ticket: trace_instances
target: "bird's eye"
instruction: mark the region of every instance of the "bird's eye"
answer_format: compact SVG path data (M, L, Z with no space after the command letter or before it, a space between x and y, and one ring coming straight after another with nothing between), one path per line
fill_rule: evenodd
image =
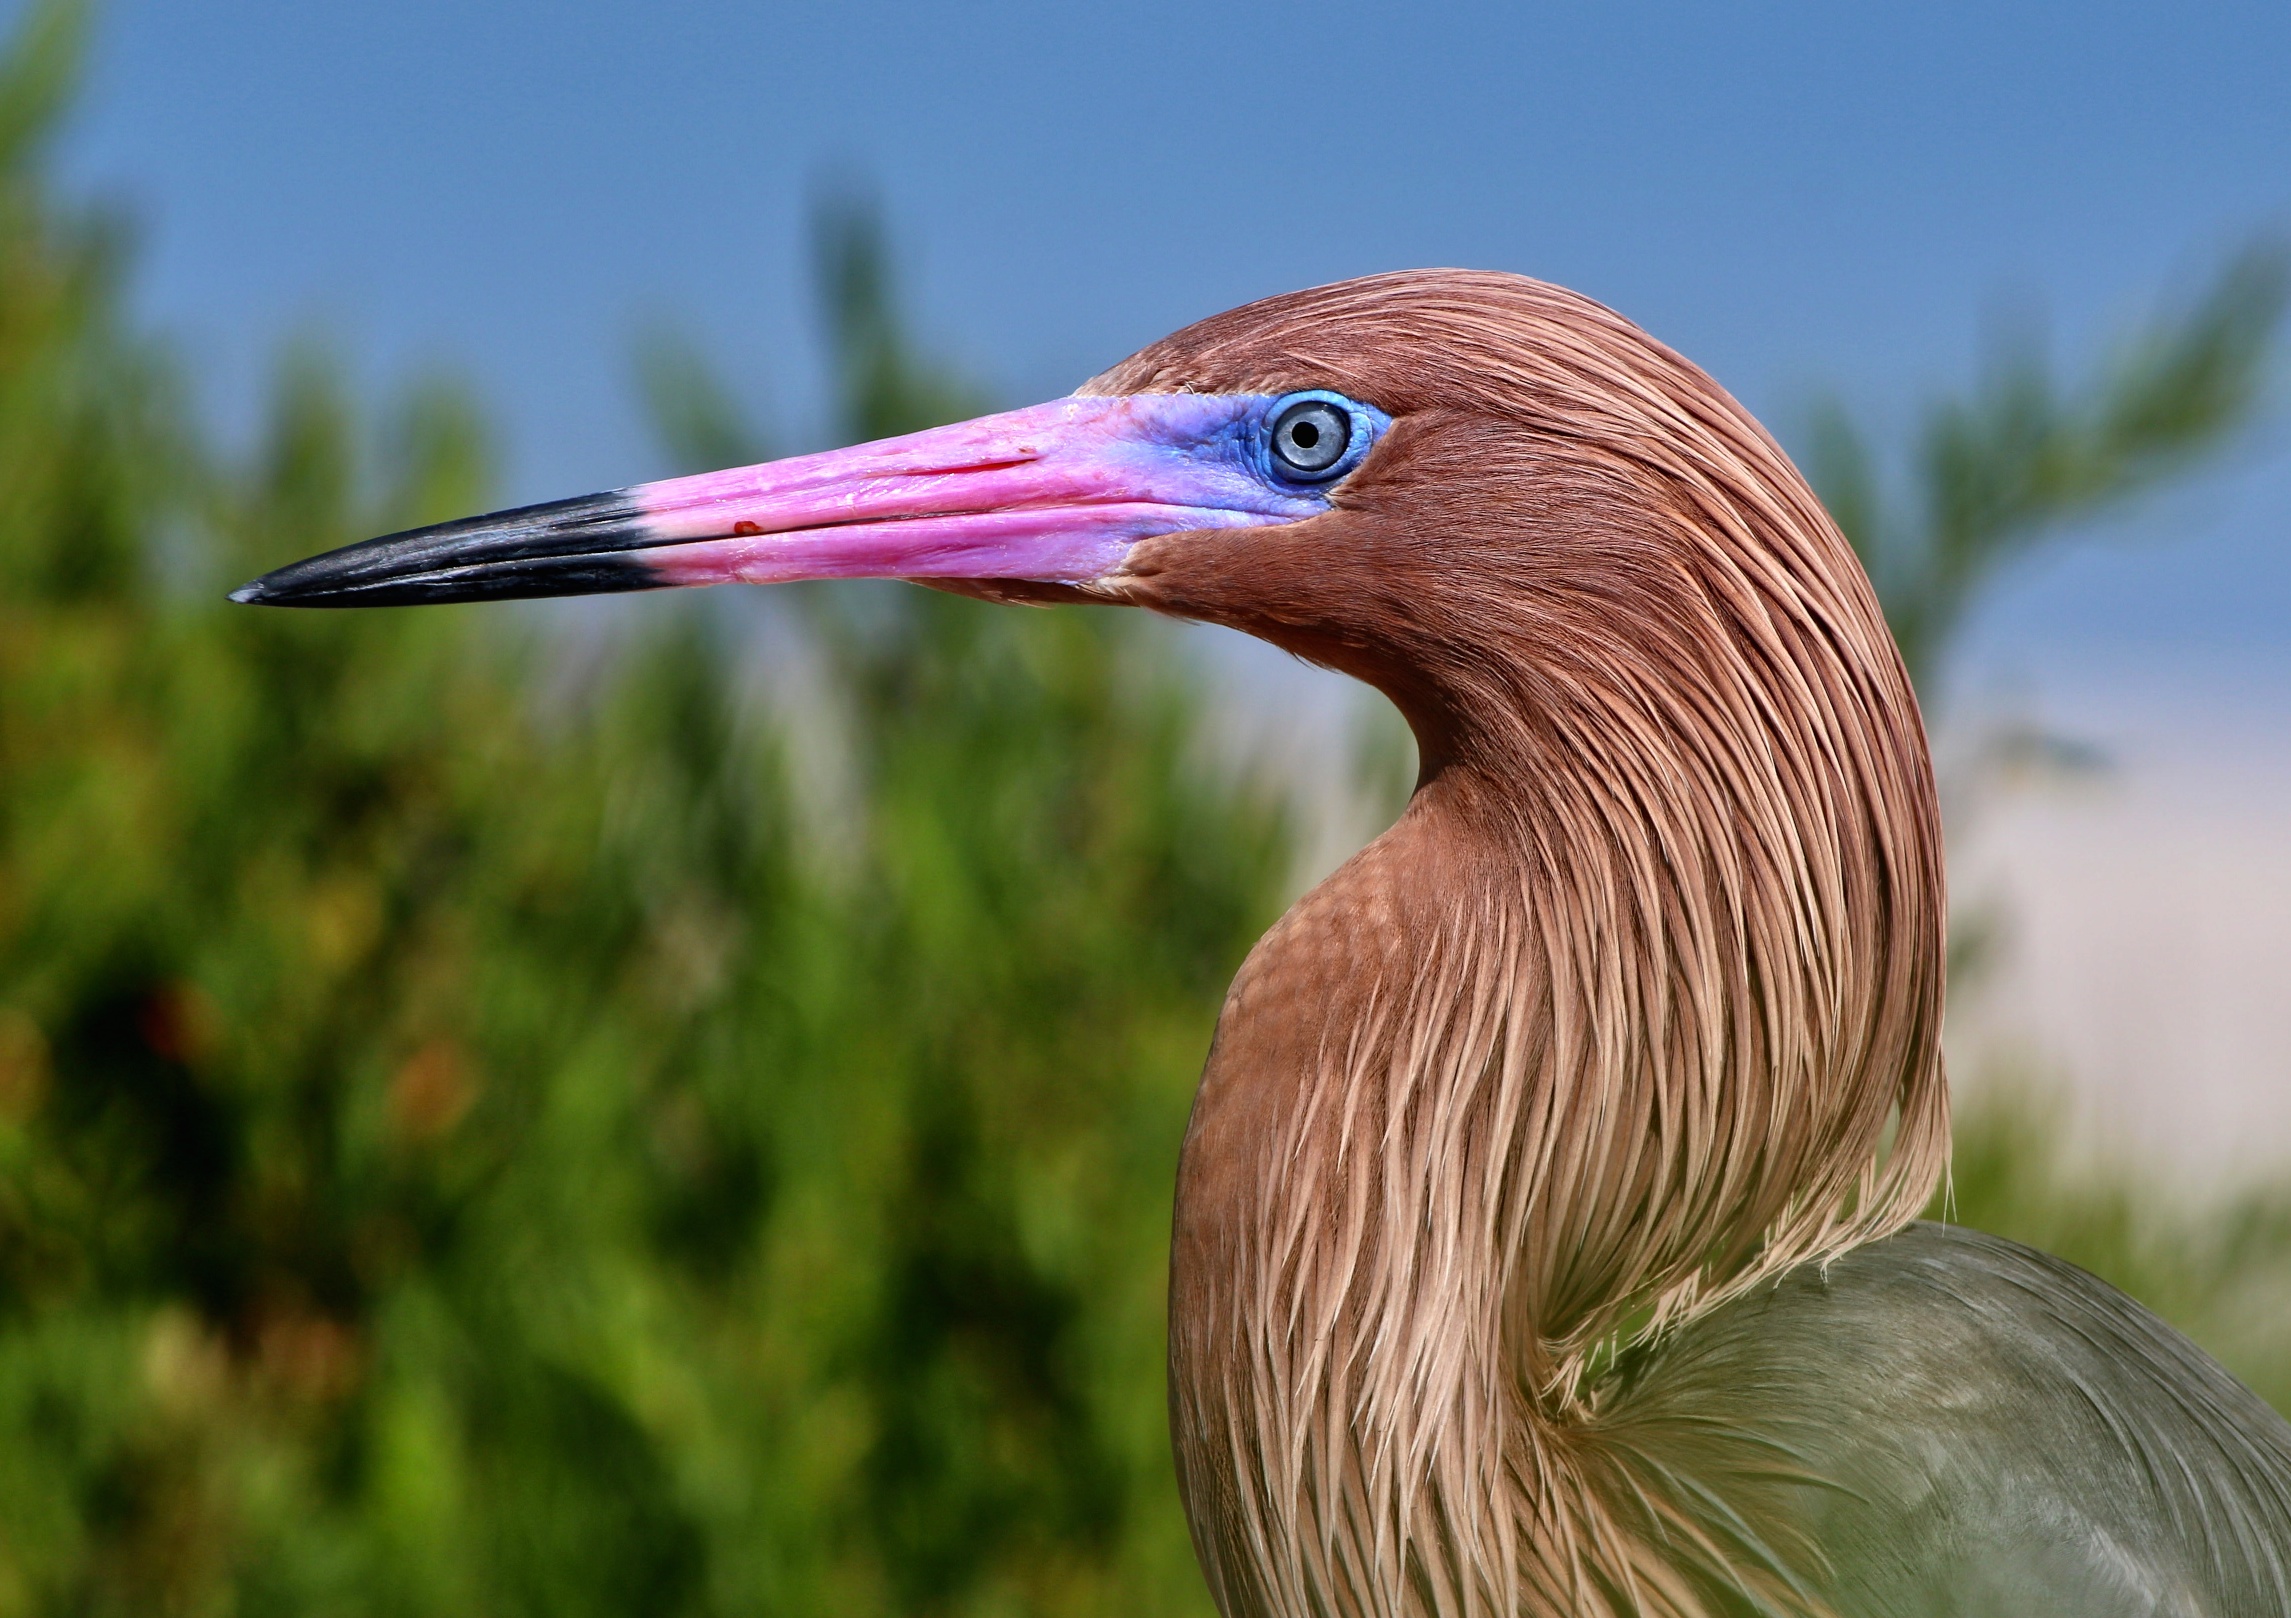
M1291 476L1315 480L1325 477L1344 460L1352 438L1352 423L1346 410L1325 398L1305 397L1280 409L1274 418L1271 431L1272 456L1279 470Z

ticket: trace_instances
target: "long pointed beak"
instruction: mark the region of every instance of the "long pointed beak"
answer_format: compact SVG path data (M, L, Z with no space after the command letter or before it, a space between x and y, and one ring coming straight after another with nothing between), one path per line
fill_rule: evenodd
M563 595L735 582L772 583L824 578L1003 579L1085 586L1114 574L1140 539L1182 531L1298 521L1328 508L1325 490L1281 488L1260 473L1251 433L1268 400L1260 396L1171 394L1069 399L852 448L545 504L390 535L291 564L232 592L233 601L285 606L348 607Z

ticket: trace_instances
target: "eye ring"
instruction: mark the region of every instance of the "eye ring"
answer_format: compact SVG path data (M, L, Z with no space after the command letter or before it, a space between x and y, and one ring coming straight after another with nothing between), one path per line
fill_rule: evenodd
M1312 482L1326 481L1347 469L1356 429L1350 412L1339 401L1323 395L1307 394L1278 405L1272 414L1268 435L1272 465L1286 478Z

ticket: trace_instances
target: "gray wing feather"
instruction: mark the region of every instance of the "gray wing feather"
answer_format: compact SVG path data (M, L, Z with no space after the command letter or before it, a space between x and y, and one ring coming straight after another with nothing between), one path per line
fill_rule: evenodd
M1665 1474L1656 1484L1676 1498L1689 1488L1755 1501L1766 1543L1804 1547L1804 1579L1841 1618L2028 1618L2033 1615L2283 1618L2291 1613L2291 1425L2185 1338L2123 1294L2070 1265L2008 1241L1960 1229L1922 1223L1819 1268L1810 1266L1690 1324L1629 1370L1599 1419ZM1716 1479L1708 1432L1744 1434L1787 1463Z

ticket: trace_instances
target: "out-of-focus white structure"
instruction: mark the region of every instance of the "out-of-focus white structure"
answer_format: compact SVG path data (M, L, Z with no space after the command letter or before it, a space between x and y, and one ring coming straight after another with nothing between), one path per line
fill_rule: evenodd
M1991 1082L2030 1082L2056 1091L2072 1108L2072 1136L2082 1148L2153 1165L2193 1189L2291 1172L2291 725L2269 700L2232 704L2208 681L2201 687L2091 685L2045 707L2048 723L2102 747L2108 763L2099 772L2038 772L1967 793L1951 831L1951 891L1961 919L1996 927L1994 958L1951 1007L1952 1081L1969 1101Z

